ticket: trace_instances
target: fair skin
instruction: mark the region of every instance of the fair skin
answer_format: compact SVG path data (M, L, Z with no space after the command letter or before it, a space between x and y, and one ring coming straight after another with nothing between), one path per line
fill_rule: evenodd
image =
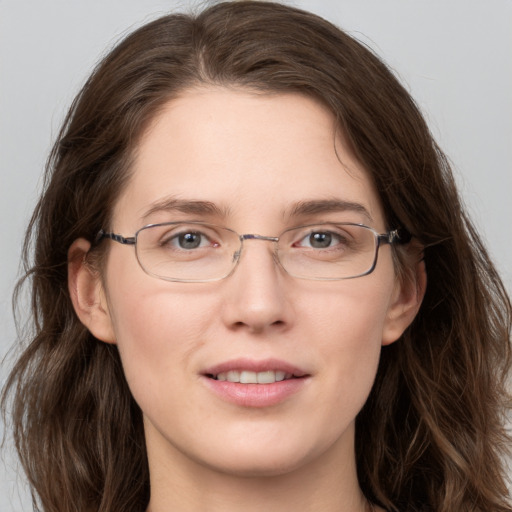
M71 296L79 318L100 341L117 344L129 386L143 413L151 479L150 512L176 510L188 512L283 511L361 512L368 509L357 482L354 447L355 418L369 394L377 368L381 346L396 341L417 313L425 277L420 270L414 283L400 284L395 276L390 246L381 246L376 270L367 276L343 281L316 281L293 278L275 263L271 242L246 240L240 263L232 275L220 281L204 283L180 283L164 281L146 274L137 263L134 248L108 241L108 257L101 277L82 261L90 245L82 238L71 246L69 271ZM199 220L225 226L238 232L276 236L289 227L334 219L367 224L379 232L386 231L383 212L371 181L339 136L335 137L333 116L317 102L299 95L263 95L241 90L206 88L190 90L170 102L149 127L139 145L131 178L116 203L111 230L129 237L145 224L178 220ZM207 369L237 360L236 365L248 367L290 365L302 372L292 392L267 403L262 395L265 384L244 384L257 388L256 402L227 398L214 390ZM153 208L167 199L212 202L217 210L190 212ZM301 202L346 201L363 207L341 211L295 212Z

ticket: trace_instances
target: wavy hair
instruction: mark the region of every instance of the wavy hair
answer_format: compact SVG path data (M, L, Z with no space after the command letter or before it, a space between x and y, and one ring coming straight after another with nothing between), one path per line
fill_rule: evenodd
M389 225L402 225L422 244L429 283L419 315L397 343L383 349L376 382L356 424L356 457L360 485L367 498L389 511L500 512L510 511L502 456L510 444L503 424L510 405L506 385L510 362L511 303L477 233L463 210L448 163L410 96L384 64L369 49L323 19L298 9L270 2L242 1L216 4L195 15L170 14L152 22L131 33L101 61L72 104L47 163L43 193L30 220L24 247L26 274L16 288L30 287L33 329L3 391L2 409L11 411L15 443L32 490L35 507L48 512L141 512L149 500L149 479L141 411L130 395L116 347L96 340L79 321L72 307L67 284L67 249L80 236L92 241L99 230L108 225L114 204L130 174L132 158L144 129L167 102L188 88L202 84L240 87L267 93L298 92L320 100L333 112L343 133L377 188ZM407 263L401 261L402 274L407 278Z

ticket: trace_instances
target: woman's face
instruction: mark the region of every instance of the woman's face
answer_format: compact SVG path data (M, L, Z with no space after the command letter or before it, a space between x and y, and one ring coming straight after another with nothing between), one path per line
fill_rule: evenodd
M88 322L91 331L106 342L117 343L130 389L143 412L150 464L180 462L241 475L270 475L284 473L322 461L353 461L354 421L372 387L382 344L393 342L411 320L404 317L406 294L396 282L390 246L381 246L375 272L361 278L336 281L316 281L290 277L275 261L271 241L246 240L240 262L232 275L220 281L201 283L168 282L148 275L139 267L133 247L111 242L103 279L104 295L97 302L101 312ZM340 137L335 137L334 118L321 104L299 94L263 95L241 90L208 88L189 91L169 102L147 131L138 148L132 177L115 206L111 231L130 237L145 224L173 221L202 221L228 227L240 233L276 236L289 227L335 220L367 224L379 232L385 232L384 216L372 183ZM230 371L249 371L245 375L250 381L256 372L266 372L262 378L286 378L275 383L248 384L216 380L212 376Z

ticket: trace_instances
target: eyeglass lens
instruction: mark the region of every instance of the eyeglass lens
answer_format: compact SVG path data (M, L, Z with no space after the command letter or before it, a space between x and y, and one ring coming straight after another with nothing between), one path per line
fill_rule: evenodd
M213 225L197 223L167 223L147 226L138 231L136 247L137 257L142 268L149 274L166 280L187 281L206 281L222 279L232 272L239 260L243 245L261 240L245 240L233 230ZM274 251L282 267L290 274L298 278L325 280L344 279L363 275L371 271L375 263L379 235L372 229L362 225L342 223L324 224L303 226L287 230L278 237L278 241L265 242L274 244Z

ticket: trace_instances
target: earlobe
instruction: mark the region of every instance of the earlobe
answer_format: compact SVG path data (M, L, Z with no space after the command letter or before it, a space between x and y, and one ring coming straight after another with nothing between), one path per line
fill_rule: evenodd
M91 244L83 238L75 240L68 252L68 288L75 312L80 320L97 339L109 343L115 343L115 336L103 286L99 272L91 266L86 257Z
M388 345L399 339L408 326L411 324L419 310L426 290L427 279L425 263L422 259L416 265L409 275L402 280L397 281L393 295L392 300L388 309L382 336L382 345Z

